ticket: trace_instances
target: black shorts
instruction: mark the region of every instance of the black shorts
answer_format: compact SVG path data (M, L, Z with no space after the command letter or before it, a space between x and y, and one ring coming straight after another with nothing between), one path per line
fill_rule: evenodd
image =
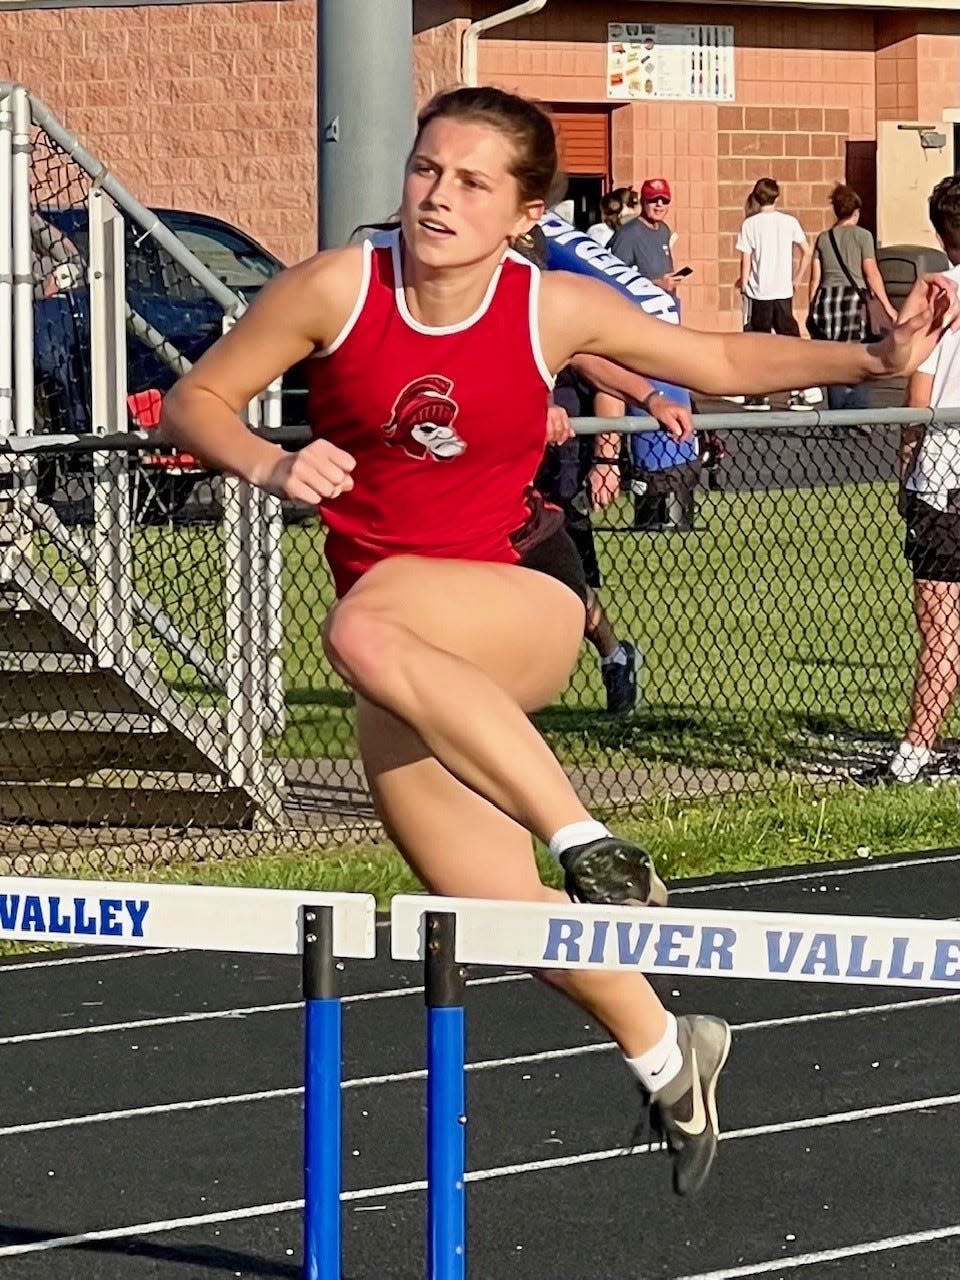
M947 511L941 511L931 506L917 494L908 494L906 518L905 554L916 579L949 583L960 583L960 489L949 494Z
M561 527L539 542L524 551L519 562L523 567L547 574L570 588L587 607L588 587L580 555L565 528Z
M800 336L799 326L793 314L793 297L781 299L750 299L748 317L745 330L751 332L768 333L772 332L787 336Z

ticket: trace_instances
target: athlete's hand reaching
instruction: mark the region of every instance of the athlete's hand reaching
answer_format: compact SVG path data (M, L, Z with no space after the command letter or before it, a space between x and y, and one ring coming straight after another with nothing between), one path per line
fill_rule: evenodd
M955 282L940 274L930 274L920 278L913 287L898 315L896 324L881 341L869 348L880 366L876 376L911 374L932 351L944 332L957 329L960 324L960 305Z
M296 452L283 452L258 484L276 496L313 505L334 499L353 488L352 472L356 464L353 456L325 440L318 439Z

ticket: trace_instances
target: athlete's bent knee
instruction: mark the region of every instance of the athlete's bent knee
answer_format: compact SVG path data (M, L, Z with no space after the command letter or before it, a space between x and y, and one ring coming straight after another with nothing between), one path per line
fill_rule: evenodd
M396 648L397 625L384 612L370 607L365 602L345 600L336 605L325 621L322 632L323 649L333 668L350 687L360 692L374 689L391 669L391 660Z

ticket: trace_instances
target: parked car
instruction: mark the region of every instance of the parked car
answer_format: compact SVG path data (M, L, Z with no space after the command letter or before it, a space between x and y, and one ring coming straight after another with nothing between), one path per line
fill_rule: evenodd
M37 223L51 229L62 250L55 257L45 253L35 234L35 258L41 265L34 309L36 432L89 434L91 430L90 303L86 276L89 248L87 212L84 207L38 209ZM125 221L126 293L128 305L192 364L222 333L223 310L154 239L135 224ZM179 210L155 209L156 214L215 275L249 302L284 265L275 256L242 231L217 217ZM127 330L127 384L131 427L156 424L156 391L162 396L179 376L147 342ZM137 502L140 519L165 518L180 509L203 473L191 458L160 453L143 461L152 473ZM89 473L90 456L64 454L42 460L39 470L39 496L49 499L70 477ZM301 365L285 374L281 402L284 425L302 425L306 420L306 379ZM78 260L72 266L56 259L66 253Z

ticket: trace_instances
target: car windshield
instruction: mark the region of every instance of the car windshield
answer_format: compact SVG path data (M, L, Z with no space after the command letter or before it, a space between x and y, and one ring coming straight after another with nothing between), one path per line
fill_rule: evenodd
M273 260L248 241L217 227L191 225L171 219L169 224L184 244L228 287L239 290L257 289L276 274L280 268Z
M282 266L254 242L230 229L177 212L162 214L163 221L209 270L230 288L240 291L255 291L281 270ZM206 292L157 242L134 223L125 220L125 251L128 286L142 295L197 300L207 297ZM85 259L88 253L88 231L85 210L43 209L36 222L48 225L57 239L71 242ZM35 247L36 256L42 251Z

